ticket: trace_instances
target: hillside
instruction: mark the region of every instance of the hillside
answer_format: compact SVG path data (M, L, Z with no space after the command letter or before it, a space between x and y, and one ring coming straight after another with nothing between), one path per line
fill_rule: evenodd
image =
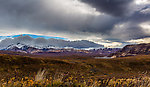
M89 76L96 76L100 77L105 75L112 76L120 76L119 74L121 73L125 75L120 75L122 76L126 76L127 74L136 73L137 75L137 72L150 71L150 55L144 55L132 57L119 58L109 59L96 59L88 57L77 57L79 56L73 57L68 57L62 58L64 57L46 58L38 58L32 57L18 56L2 54L0 56L0 72L3 73L4 73L10 77L9 75L14 75L17 73L17 75L23 75L32 74L32 75L38 71L39 69L43 69L44 68L50 72L51 72L51 74L55 73L57 70L63 72L70 72L70 73L75 75L75 72L80 72L80 74L83 74ZM0 76L1 78L3 77L1 76ZM9 71L9 74L8 73Z
M133 56L138 55L146 55L150 54L150 43L146 44L140 44L128 45L124 47L123 48L122 50L118 51L117 52L110 55L110 56L119 57Z
M109 59L96 59L88 57L81 57L75 56L48 58L39 58L33 57L19 56L13 55L1 54L0 57L0 71L1 75L0 76L0 80L3 82L2 85L6 85L3 87L12 87L12 85L20 85L18 86L25 85L22 87L35 86L39 86L43 85L45 87L46 84L49 87L60 87L58 86L65 87L67 86L72 87L80 87L78 86L87 87L91 87L93 84L98 85L101 87L105 87L106 85L121 85L117 87L121 87L123 84L121 83L118 84L118 81L120 81L124 82L124 86L125 85L129 85L128 81L130 80L130 85L136 85L135 81L136 77L140 77L144 75L149 75L150 67L150 55L143 55L128 57ZM148 72L145 74L143 74L143 72ZM117 80L113 78L117 78L118 80ZM52 85L54 86L50 86L50 84ZM143 86L141 87L145 87L147 86ZM143 76L142 79L144 79ZM109 82L109 84L106 83ZM113 83L111 82L114 81ZM99 83L96 82L101 82ZM84 85L89 85L87 86ZM0 84L1 85L1 81Z

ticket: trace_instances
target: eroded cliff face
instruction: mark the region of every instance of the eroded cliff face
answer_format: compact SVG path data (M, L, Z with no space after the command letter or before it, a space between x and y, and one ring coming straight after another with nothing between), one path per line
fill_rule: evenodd
M141 55L139 54L144 55L150 54L150 43L147 44L140 44L128 45L124 47L123 46L123 50L122 48L121 50L116 52L116 53L111 54L110 56L115 57L123 57L130 56Z

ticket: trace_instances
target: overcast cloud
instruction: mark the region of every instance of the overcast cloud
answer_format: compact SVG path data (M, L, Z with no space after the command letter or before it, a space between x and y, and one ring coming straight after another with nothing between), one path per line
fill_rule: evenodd
M93 41L97 43L107 44L115 44L117 45L130 40L142 39L143 38L150 37L150 0L0 0L0 33L1 35L12 34L29 33L47 35L53 36L57 36L67 38L70 40L80 40L80 39Z

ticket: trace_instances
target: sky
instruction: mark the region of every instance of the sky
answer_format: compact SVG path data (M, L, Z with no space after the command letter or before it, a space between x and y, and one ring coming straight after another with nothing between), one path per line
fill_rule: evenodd
M6 36L22 34L32 34L37 35L54 37L67 38L67 40L87 40L92 41L96 43L104 45L106 47L119 47L127 44L134 43L149 43L150 41L150 0L0 0L0 36Z

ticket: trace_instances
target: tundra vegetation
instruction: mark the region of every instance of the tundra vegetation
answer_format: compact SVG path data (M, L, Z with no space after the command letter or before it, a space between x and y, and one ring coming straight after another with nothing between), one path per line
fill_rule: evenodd
M150 87L150 78L149 74L150 68L150 55L143 55L127 57L118 58L110 59L96 59L89 57L72 56L64 57L66 56L59 57L43 58L39 58L27 56L21 56L1 54L0 57L0 86L3 87Z

